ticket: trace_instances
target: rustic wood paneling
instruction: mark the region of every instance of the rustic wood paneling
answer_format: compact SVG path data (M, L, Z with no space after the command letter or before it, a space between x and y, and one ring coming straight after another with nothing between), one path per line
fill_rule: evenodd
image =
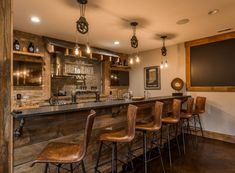
M12 19L12 0L1 0L0 5L0 85L1 83L0 92L0 148L0 173L8 173L12 172L12 119L10 115L11 109L12 82L12 76L11 78L12 68L12 34L13 30Z
M24 102L40 103L50 98L51 94L51 65L50 56L45 47L45 44L43 40L42 36L37 35L20 31L16 30L14 30L13 35L15 41L16 39L20 42L21 52L24 46L25 47L27 48L30 42L34 43L35 48L37 47L39 50L40 55L42 55L42 57L31 56L32 53L24 53L30 55L28 56L22 55L18 53L14 53L14 59L24 58L25 61L34 59L36 61L42 61L44 65L43 66L42 77L43 83L42 87L28 87L26 86L14 87L14 96L19 93L23 95L21 96L26 96L30 97ZM39 54L34 54L37 55Z

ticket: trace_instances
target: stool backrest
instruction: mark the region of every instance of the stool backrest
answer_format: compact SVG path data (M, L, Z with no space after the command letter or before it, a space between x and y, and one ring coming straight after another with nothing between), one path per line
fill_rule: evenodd
M153 121L154 127L159 128L161 127L162 121L161 122L163 107L163 103L158 101L156 101L155 106L155 112L153 117Z
M190 97L187 99L187 113L189 114L193 114L193 110L194 98Z
M135 106L130 104L128 107L127 116L127 128L126 130L130 141L134 138L135 134L136 118L137 111L138 107Z
M195 111L198 113L204 113L205 111L206 97L201 97L200 96L196 97Z
M181 100L177 99L174 99L173 101L172 108L172 112L173 118L175 118L179 120L180 120L181 105Z
M87 118L86 123L84 137L83 146L82 146L83 148L81 150L83 158L84 156L85 158L85 156L88 146L91 136L92 130L93 125L95 116L96 116L96 112L93 110L91 110L90 113Z

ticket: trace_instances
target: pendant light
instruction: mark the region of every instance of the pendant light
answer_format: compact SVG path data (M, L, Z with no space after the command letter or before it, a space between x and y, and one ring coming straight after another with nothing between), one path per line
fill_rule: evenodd
M89 25L85 17L86 4L89 2L86 0L77 0L77 1L80 5L80 17L76 23L77 31L82 34L86 34L89 30Z
M163 45L161 49L161 63L160 67L162 70L165 66L166 69L168 67L167 58L165 58L165 64L164 61L163 57L166 57L167 53L167 50L165 46L165 39L168 37L164 35L165 36L161 36L162 42L163 40Z
M130 25L132 26L133 34L133 35L130 40L131 46L133 49L137 49L136 53L137 54L132 57L131 55L129 62L131 65L134 64L134 59L135 57L135 62L138 63L140 62L139 52L138 49L138 44L139 46L138 41L136 34L136 28L138 25L138 23L136 22L131 22Z

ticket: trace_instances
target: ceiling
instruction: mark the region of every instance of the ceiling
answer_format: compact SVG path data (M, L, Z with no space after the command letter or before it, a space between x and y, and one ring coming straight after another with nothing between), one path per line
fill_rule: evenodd
M90 45L124 53L132 53L133 51L130 46L130 39L132 35L132 30L130 25L130 21L138 21L139 25L137 28L137 35L139 42L139 50L144 51L161 47L162 45L159 35L164 34L168 34L169 38L166 42L166 46L184 42L195 39L218 34L218 31L228 28L235 28L235 0L88 0L88 4L86 12L86 17L89 23L90 30L89 35ZM14 18L14 29L37 34L75 42L76 25L75 24L80 15L79 5L76 0L14 0L13 8ZM41 22L37 24L32 23L29 18L34 15L40 17ZM186 18L190 19L189 23L182 25L175 24L177 21ZM208 15L208 11L219 8L220 13L213 15ZM86 36L79 34L78 39L80 43L85 43ZM116 40L120 41L120 45L115 45L112 43Z

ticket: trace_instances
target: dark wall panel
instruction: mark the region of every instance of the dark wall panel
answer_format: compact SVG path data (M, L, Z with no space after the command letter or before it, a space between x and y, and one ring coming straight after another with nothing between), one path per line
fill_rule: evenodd
M235 86L235 39L228 39L230 40L226 40L207 44L196 46L194 46L190 48L191 58L191 85L194 86Z

